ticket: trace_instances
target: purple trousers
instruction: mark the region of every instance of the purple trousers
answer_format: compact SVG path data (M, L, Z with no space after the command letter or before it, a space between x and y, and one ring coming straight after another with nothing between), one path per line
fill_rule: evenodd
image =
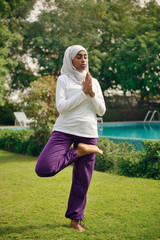
M84 210L86 205L86 201L87 193L90 183L94 167L95 158L95 154L91 154L81 157L79 157L75 150L75 149L79 143L83 143L88 144L97 145L97 138L93 138L79 137L74 135L63 133L58 131L54 131L51 136L48 142L42 151L39 157L35 170L38 176L43 177L49 177L53 176L73 162L73 171L72 184L69 198L68 203L68 208L65 215L67 218L79 220L80 219L84 219ZM70 148L73 142L75 148Z

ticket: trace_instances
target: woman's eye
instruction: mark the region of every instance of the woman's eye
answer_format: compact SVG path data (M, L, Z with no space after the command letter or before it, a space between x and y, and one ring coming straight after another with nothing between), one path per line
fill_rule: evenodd
M87 56L77 56L77 58L78 60L82 58L87 59Z

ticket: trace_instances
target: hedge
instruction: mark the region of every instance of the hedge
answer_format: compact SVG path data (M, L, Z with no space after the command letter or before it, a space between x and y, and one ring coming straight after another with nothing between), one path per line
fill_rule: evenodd
M106 172L115 173L131 177L140 177L147 178L160 179L160 141L142 141L145 149L136 153L132 144L127 143L123 143L117 144L111 141L106 138L100 138L98 144L99 148L103 149L103 155L96 155L95 164L95 170ZM44 132L44 130L40 129L35 133L31 130L18 130L18 131L6 129L4 130L0 130L0 148L9 151L23 154L33 156L38 156L49 138L48 132Z
M98 145L103 151L103 155L96 155L95 168L97 170L107 172L113 172L122 175L133 177L140 177L147 178L160 179L160 141L148 141L144 140L143 143L145 149L141 151L137 152L134 151L134 148L132 144L127 143L123 143L117 144L112 141L111 141L106 138L100 138L99 144Z
M5 130L0 130L0 148L5 150L26 155L33 156L38 156L42 150L44 146L49 138L49 134L48 136L44 131L40 130L36 132L36 135L33 130L25 129L27 130L15 130L3 129Z

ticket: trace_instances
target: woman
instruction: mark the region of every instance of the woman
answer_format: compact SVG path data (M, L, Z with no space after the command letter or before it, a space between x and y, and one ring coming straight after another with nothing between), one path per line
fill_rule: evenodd
M57 81L56 98L56 103L57 109L60 114L54 126L52 134L48 142L39 157L36 167L36 172L39 177L48 177L53 176L73 162L73 174L72 185L68 205L65 217L71 219L70 226L82 232L85 230L80 224L81 220L84 219L84 211L86 204L86 197L92 174L94 167L95 153L102 154L104 153L97 146L97 141L98 137L97 128L97 119L96 114L102 116L106 111L104 100L99 83L96 79L92 78L90 73L88 71L88 54L85 48L79 45L74 45L67 48L64 55L63 64L60 75ZM74 147L70 149L71 144L74 144Z

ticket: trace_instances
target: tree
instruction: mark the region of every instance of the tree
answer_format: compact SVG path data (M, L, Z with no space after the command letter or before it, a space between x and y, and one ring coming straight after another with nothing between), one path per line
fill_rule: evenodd
M10 76L11 80L9 84L11 90L13 90L13 91L18 89L23 91L24 90L31 85L30 84L30 83L38 79L38 76L35 76L31 69L27 67L23 61L21 60L19 60L15 63L17 63L15 67L12 67L11 71L10 72Z
M123 13L124 15L120 22L118 22L117 26L119 30L114 29L114 24L115 23L111 24L113 33L112 35L104 32L102 37L103 41L100 47L101 51L107 49L106 53L104 57L101 72L101 84L104 90L109 87L116 87L120 85L125 94L127 90L131 92L140 91L141 101L142 103L146 99L149 103L149 98L155 95L160 95L160 86L159 82L160 78L160 71L159 67L160 63L160 34L159 30L160 12L160 6L154 1L152 1L143 8L136 7L128 16ZM105 45L108 41L109 47ZM117 32L117 38L115 36ZM110 41L108 40L110 35ZM135 17L133 14L134 11Z
M11 0L9 1L5 0L1 0L0 3L0 105L4 104L4 99L3 97L5 86L7 76L11 71L11 69L15 69L15 68L18 64L16 56L17 56L17 52L19 52L19 47L22 41L22 36L20 36L19 32L20 28L20 24L22 21L26 16L36 0L28 0L30 1L24 0Z
M68 1L56 0L54 2L54 8L49 12L43 12L39 17L38 21L31 23L25 23L23 36L24 36L23 48L27 51L29 50L33 59L36 58L40 67L39 72L40 75L49 75L58 76L60 72L64 51L69 45L80 44L87 48L90 52L94 49L95 45L98 45L101 41L100 32L102 20L101 19L106 15L104 6L107 3L100 1L95 2L94 0L86 1L88 0L76 1L72 0Z
M88 49L90 62L90 72L99 80L103 90L105 90L110 87L114 88L120 85L125 94L127 90L133 92L138 90L141 95L141 100L149 99L151 94L159 94L159 88L155 87L159 84L159 34L159 10L160 6L153 0L146 4L144 8L140 7L139 0L110 0L105 1L101 0L81 0L77 1L71 0L67 1L61 0L54 0L54 7L51 5L53 1L48 0L45 4L50 4L50 11L43 11L36 22L31 23L24 21L21 31L23 38L23 46L21 50L18 54L22 55L29 52L33 60L38 60L39 70L38 74L44 76L48 75L57 77L60 73L64 51L69 45L76 44L81 44ZM36 78L20 63L16 68L12 68L11 75L11 84L13 88L27 87L31 81Z
M10 32L6 26L0 25L0 105L4 104L3 94L4 94L5 87L6 77L9 72L9 70L7 66L14 67L16 66L16 63L10 58L9 57L9 49L11 45L12 45L14 41L19 41L19 37L14 35Z
M145 35L139 36L135 39L126 41L126 45L121 46L121 47L117 53L114 61L113 62L115 71L114 76L115 82L121 86L125 94L127 90L133 92L137 90L141 91L140 92L141 100L142 102L146 97L149 102L149 95L160 95L160 87L159 80L160 71L159 67L160 61L158 54L160 51L160 46L157 42L157 34L152 33L146 33Z
M51 131L52 128L58 115L58 113L56 109L55 97L56 89L56 82L54 77L50 76L46 76L44 77L40 77L37 81L31 82L31 86L30 87L26 92L27 93L22 94L23 104L25 107L23 108L28 118L30 118L34 119L34 121L32 125L32 128L36 131L40 129L42 129L47 132Z

